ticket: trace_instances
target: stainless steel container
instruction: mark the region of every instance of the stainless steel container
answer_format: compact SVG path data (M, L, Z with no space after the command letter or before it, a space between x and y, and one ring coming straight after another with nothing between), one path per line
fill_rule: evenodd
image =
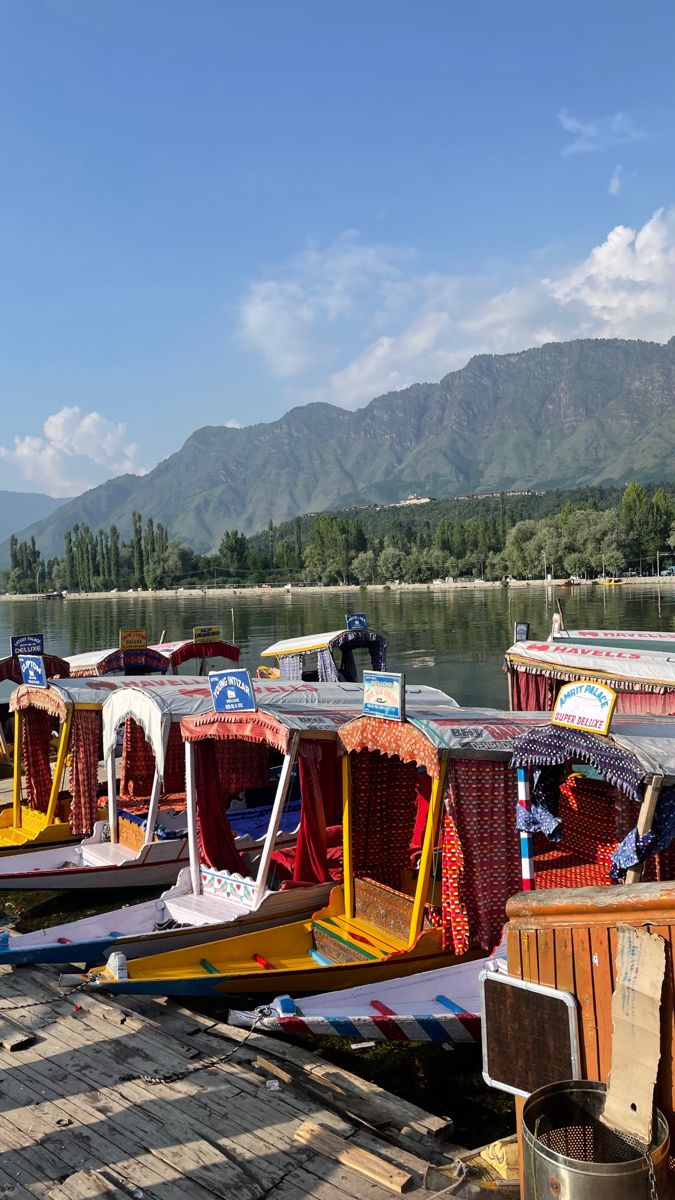
M669 1146L670 1142L668 1125L662 1112L654 1110L653 1139L648 1158L638 1145L619 1135L601 1123L599 1118L604 1106L606 1088L604 1083L589 1081L570 1081L548 1085L531 1094L524 1106L522 1119L524 1184L523 1200L652 1200L666 1196Z

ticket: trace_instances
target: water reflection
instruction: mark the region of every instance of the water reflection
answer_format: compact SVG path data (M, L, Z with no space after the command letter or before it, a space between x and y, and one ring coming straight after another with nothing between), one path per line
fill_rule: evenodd
M220 623L224 637L242 646L242 663L255 671L262 648L279 639L343 627L346 611L366 611L370 624L388 635L390 668L404 670L409 681L432 684L447 691L462 703L506 707L506 682L501 670L503 650L511 643L514 620L530 621L532 636L547 636L557 597L562 602L568 627L675 629L675 585L641 587L625 585L617 588L585 587L556 591L545 587L441 590L430 587L419 591L345 589L331 593L262 591L225 597L215 595L158 597L126 595L91 601L0 601L0 645L9 649L9 634L44 631L46 649L62 655L117 645L120 627L146 627L151 641L189 636L195 623Z

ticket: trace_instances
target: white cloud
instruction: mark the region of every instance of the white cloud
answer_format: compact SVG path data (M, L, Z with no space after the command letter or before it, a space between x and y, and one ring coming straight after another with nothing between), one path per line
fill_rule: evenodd
M463 365L477 353L508 353L553 341L579 337L632 337L663 341L675 334L675 210L658 209L639 231L618 224L582 261L566 265L542 278L539 255L519 270L475 277L419 272L412 252L361 245L351 233L348 242L352 267L341 274L339 305L320 298L322 280L330 294L329 269L323 270L320 251L314 247L310 272L303 254L284 267L282 286L294 299L294 313L308 306L313 318L304 330L304 350L293 365L286 359L286 399L294 402L320 399L353 409L378 395L416 382L431 381ZM262 354L272 374L279 376L278 361L269 362L264 323L259 326L260 343L252 347ZM324 251L329 265L335 262L336 250L334 245ZM356 262L368 264L357 271ZM249 305L249 290L242 307Z
M113 423L95 411L83 414L78 406L65 406L45 419L42 436L29 435L16 436L12 448L0 446L0 458L16 467L24 478L55 497L76 494L110 477L129 472L142 474L146 471L140 460L138 447L128 440L126 423Z
M225 422L225 428L241 429L242 427L241 423L235 419L231 419Z
M406 259L405 252L387 247L362 245L353 231L348 231L324 250L310 246L279 271L279 277L262 280L250 286L240 309L240 335L246 346L262 355L271 374L278 378L289 378L323 360L331 347L317 335L323 325L349 318L360 295L380 291L382 303L392 302L384 296L384 288L403 280L396 259Z
M607 149L612 146L634 141L645 137L644 133L638 128L629 114L619 111L612 115L584 120L576 117L563 107L558 114L558 120L563 129L572 136L572 140L567 143L560 153L564 156Z
M620 194L623 182L623 169L621 165L617 165L615 168L608 185L608 193L612 196L616 196Z

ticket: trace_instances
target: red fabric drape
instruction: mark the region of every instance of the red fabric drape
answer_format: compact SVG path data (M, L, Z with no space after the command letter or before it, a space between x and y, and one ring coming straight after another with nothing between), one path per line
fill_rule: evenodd
M74 713L71 737L70 789L71 793L70 820L71 827L74 833L81 836L87 836L91 833L98 814L98 765L102 720L100 712L88 710L79 710Z
M326 883L330 877L327 850L327 826L335 826L335 814L339 806L338 772L339 766L337 747L334 743L305 742L301 744L298 757L301 798L301 818L292 879L297 883Z
M164 793L168 794L185 793L185 758L184 745L181 735L179 722L173 722L171 726L166 750L163 789Z
M430 803L432 780L427 773L418 772L416 786L416 802L417 806L415 823L410 850L417 851L422 848Z
M617 712L626 714L671 715L675 714L675 693L671 692L662 693L644 692L623 692L619 691L617 699Z
M463 954L472 946L481 946L489 952L500 943L504 921L506 900L520 889L520 862L518 837L515 831L515 810L517 795L516 774L508 763L483 760L453 760L450 766L442 853L443 867L443 889L442 904L444 948Z
M122 759L120 777L120 796L132 799L139 797L148 797L151 791L155 772L155 762L152 748L146 739L142 726L131 717L127 717L124 726Z
M226 815L226 803L223 797L219 781L218 756L215 743L208 739L195 744L195 783L197 803L197 827L200 862L216 870L236 872L244 875L248 873L235 845L234 837Z
M512 674L512 706L515 711L525 711L546 712L552 710L560 684L557 679L544 675L539 675L523 670L515 669Z
M24 788L24 799L28 808L45 813L47 809L52 785L52 776L50 762L51 716L45 710L34 708L26 708L22 714L22 754L25 773Z
M363 750L351 753L352 787L352 832L354 875L367 877L394 888L400 888L402 870L409 866L410 847L416 818L417 768L414 762L406 763L393 756L383 755L376 751Z
M217 772L222 800L225 806L242 790L263 788L269 785L269 746L265 743L253 742L237 739L213 740L215 768Z

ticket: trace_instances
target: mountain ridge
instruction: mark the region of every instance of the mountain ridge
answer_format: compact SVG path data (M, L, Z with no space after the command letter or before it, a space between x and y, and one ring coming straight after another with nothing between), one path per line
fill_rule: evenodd
M413 492L438 496L526 487L568 487L591 483L623 484L633 477L649 481L668 477L675 443L675 337L665 344L621 339L591 339L549 343L541 347L502 355L480 354L436 383L421 383L377 397L355 412L320 401L294 407L275 421L237 428L213 425L197 428L177 451L144 476L121 475L63 505L58 511L18 532L22 538L33 535L45 554L62 554L64 531L79 521L95 529L115 523L127 538L133 509L166 523L170 534L205 552L215 548L227 528L250 533L302 513L366 503L391 503Z

